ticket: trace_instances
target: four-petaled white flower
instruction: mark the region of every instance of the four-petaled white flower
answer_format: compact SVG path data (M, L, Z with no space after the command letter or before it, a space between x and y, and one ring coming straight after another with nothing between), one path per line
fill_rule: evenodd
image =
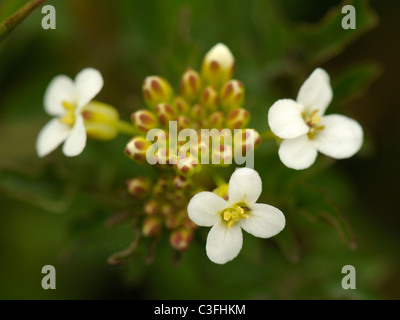
M273 133L280 138L284 139L279 148L279 156L281 160L287 167L299 170L308 168L315 162L318 152L336 159L342 159L351 157L361 148L363 141L363 132L362 128L358 122L352 119L342 115L334 114L324 116L325 111L332 99L332 90L329 76L325 70L317 67L300 88L296 101L289 99L282 99L275 102L269 110L268 119L269 125Z
M91 68L86 68L77 74L75 81L64 75L60 75L54 78L49 85L46 91L44 99L44 107L46 112L55 117L46 124L39 133L36 144L37 153L41 157L45 156L57 148L64 140L63 153L67 156L77 156L82 152L86 144L86 132L82 112L82 108L90 102L100 91L103 86L103 78L98 70Z
M272 206L260 203L256 203L262 191L262 182L260 176L255 170L247 168L242 168L236 170L232 175L229 182L228 193L229 197L228 201L211 192L201 192L195 195L190 201L188 205L188 215L193 222L200 226L212 227L207 237L206 252L211 261L219 264L223 264L235 258L239 253L242 247L242 229L257 237L264 238L269 238L279 233L285 227L285 218L282 212L278 209Z

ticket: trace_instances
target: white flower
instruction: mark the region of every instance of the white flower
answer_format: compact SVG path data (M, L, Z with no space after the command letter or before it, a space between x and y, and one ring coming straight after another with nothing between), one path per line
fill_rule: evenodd
M43 127L38 136L36 144L37 154L41 157L45 156L57 148L64 140L63 153L67 156L77 156L82 152L86 144L86 134L82 112L82 108L90 102L99 92L103 85L103 78L98 70L91 68L86 68L77 74L75 81L64 75L60 75L54 78L49 85L45 93L44 102L45 111L50 115L55 116L55 118L51 120Z
M329 76L325 70L317 67L300 88L296 101L289 99L282 99L275 102L269 110L268 119L269 125L273 133L280 138L284 139L279 148L279 156L282 162L288 167L299 170L308 168L314 163L317 156L318 151L326 155L336 159L340 159L349 158L359 151L363 142L363 132L362 128L358 122L345 116L336 114L324 115L325 111L332 99L332 90Z
M282 212L273 206L256 202L260 195L262 190L262 184L260 176L255 170L247 168L242 168L236 170L232 175L229 182L228 190L229 200L227 201L212 192L201 192L195 195L190 201L188 205L188 215L193 222L200 226L212 226L207 238L206 250L207 254L211 261L219 264L223 264L235 258L239 253L242 247L242 229L257 237L264 238L269 238L279 233L285 227L285 218Z

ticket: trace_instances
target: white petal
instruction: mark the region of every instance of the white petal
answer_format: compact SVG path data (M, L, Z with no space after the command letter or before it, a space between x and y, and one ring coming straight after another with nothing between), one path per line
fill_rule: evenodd
M47 113L54 116L60 116L64 114L65 110L62 104L63 100L71 103L75 103L76 93L74 84L72 80L68 77L64 75L59 75L52 80L48 86L45 93L44 100L44 107Z
M247 219L240 220L242 229L251 234L257 237L264 238L268 238L274 236L284 229L285 225L285 218L282 212L278 209L272 206L265 204L256 204L251 207L251 211Z
M79 112L81 108L87 104L99 93L103 86L103 79L101 73L97 70L93 68L86 68L79 72L75 79L75 83L77 90L78 97L77 98L77 111Z
M300 88L296 101L301 104L304 108L306 112L310 114L312 112L317 109L319 110L318 114L323 115L326 109L330 103L333 95L332 90L330 83L330 78L327 72L324 69L316 68L309 77L303 84Z
M63 153L67 156L71 157L79 155L83 150L86 145L86 139L87 139L83 118L82 116L77 116L73 127L70 135L65 142L63 146Z
M219 264L223 264L235 258L239 253L242 247L243 241L243 237L241 229L238 223L234 225L228 229L225 224L220 219L211 229L207 237L206 250L207 255L212 262Z
M315 137L314 144L319 151L324 154L333 158L340 159L351 157L360 150L363 142L363 130L361 126L357 121L342 115L331 114L333 115L323 116L320 123L326 127L323 130L319 131Z
M255 170L248 168L242 168L235 170L230 179L228 190L229 202L232 204L239 202L243 202L249 205L254 204L260 196L262 189L262 183L261 179L259 175Z
M200 192L195 195L190 201L187 209L189 218L196 224L200 226L210 226L214 225L217 221L221 219L219 215L220 212L229 206L228 202L214 193L212 192Z
M42 129L39 134L37 138L36 145L36 149L39 157L43 157L45 156L54 150L69 136L71 132L71 128L67 125L60 122L58 118L54 118L47 123Z
M298 137L298 136L306 134L309 130L309 128L305 122L302 117L302 106L295 101L290 99L282 99L277 101L273 104L269 110L268 115L268 122L271 129L274 134L279 137L283 139L289 139Z
M278 152L280 159L284 165L290 168L298 170L305 169L309 167L314 163L318 153L316 148L310 141L307 135L304 135L297 138L284 140L281 144Z

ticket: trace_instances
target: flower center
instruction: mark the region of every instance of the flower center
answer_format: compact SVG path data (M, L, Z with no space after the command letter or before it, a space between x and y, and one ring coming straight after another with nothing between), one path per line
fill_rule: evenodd
M248 218L248 214L250 210L244 203L238 203L220 212L220 214L228 229L232 227L235 223L241 219L245 219Z
M321 117L317 115L318 109L315 109L311 114L307 114L303 111L302 116L305 122L309 127L310 129L307 135L310 139L314 139L317 132L322 130L326 127L323 125L319 125L321 121Z
M61 122L72 126L75 122L75 113L76 105L72 103L67 101L63 101L62 104L65 110L65 116L59 119Z

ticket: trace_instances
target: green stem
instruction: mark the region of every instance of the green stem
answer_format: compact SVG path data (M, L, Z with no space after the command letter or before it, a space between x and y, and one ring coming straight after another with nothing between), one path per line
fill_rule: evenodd
M32 12L38 7L43 4L46 0L32 0L30 1L20 8L13 14L4 20L0 25L0 42L2 42L9 34L12 30L16 27L24 20L28 17L31 12Z
M121 133L132 136L140 133L133 125L128 122L120 120L118 124L118 131Z
M278 140L280 138L276 136L271 130L267 130L267 131L262 132L260 135L263 142L266 141L274 140Z

